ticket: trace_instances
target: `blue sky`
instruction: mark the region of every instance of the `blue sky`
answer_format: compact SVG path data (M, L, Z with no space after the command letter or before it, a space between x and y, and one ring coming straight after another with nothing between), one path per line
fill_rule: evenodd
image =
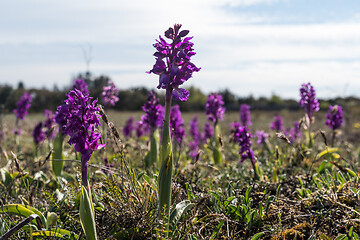
M84 50L88 52L91 45L91 55L90 69L95 75L104 74L110 76L119 88L142 86L152 88L157 86L157 76L145 74L154 64L153 49L152 45L157 37L174 23L182 23L194 38L196 54L192 61L203 69L187 82L184 87L192 85L200 88L207 93L227 88L239 96L269 96L274 93L286 97L297 99L299 86L303 83L310 82L316 87L318 96L326 98L330 97L354 95L360 97L360 2L341 0L215 0L153 1L97 0L59 1L37 0L0 1L0 84L10 83L16 86L19 80L23 81L27 87L48 87L69 85L72 77L86 70Z

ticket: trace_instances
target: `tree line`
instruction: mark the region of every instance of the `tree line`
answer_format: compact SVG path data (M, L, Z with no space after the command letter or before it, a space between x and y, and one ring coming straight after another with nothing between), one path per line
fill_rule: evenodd
M57 106L62 104L72 86L69 86L62 89L55 87L51 90L47 89L37 89L33 88L27 89L21 81L15 89L12 86L5 84L0 85L0 105L4 112L8 113L15 109L17 102L25 91L29 92L33 95L32 105L29 112L43 112L45 109L56 110ZM223 96L225 108L229 111L238 111L241 104L246 104L250 105L252 110L277 110L286 109L295 111L300 109L298 101L293 99L284 99L274 94L270 98L263 97L255 98L251 95L246 97L238 97L228 89L224 89L217 92ZM153 90L145 87L134 87L129 89L120 89L118 96L120 100L110 109L121 111L139 111L145 102L150 91ZM204 111L207 98L207 95L198 88L192 86L188 89L190 93L189 101L183 102L178 102L182 111ZM78 78L84 79L88 86L89 94L95 99L97 98L101 104L101 95L103 87L107 85L110 78L104 75L95 77L88 72L83 74L79 74L74 80ZM328 100L320 100L321 109L327 109L330 104L349 103L356 105L360 105L360 99L353 97L339 98ZM157 92L160 102L164 102L164 96L162 91Z

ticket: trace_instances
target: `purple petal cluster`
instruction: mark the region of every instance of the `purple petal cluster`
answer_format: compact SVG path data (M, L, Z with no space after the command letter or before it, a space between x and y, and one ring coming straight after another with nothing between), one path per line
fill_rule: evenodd
M27 92L25 92L21 97L19 101L17 103L17 108L13 111L18 119L24 120L24 117L28 114L27 110L30 108L32 100L32 96Z
M192 37L185 37L190 32L187 30L180 31L181 25L176 23L173 28L171 26L164 34L167 39L172 40L169 44L161 35L154 45L157 51L153 54L156 58L156 62L153 67L148 73L153 73L159 76L159 84L156 88L161 89L159 88L170 90L174 99L176 100L185 101L188 99L189 93L188 91L178 87L190 78L192 77L193 72L197 72L201 69L198 68L190 61L192 56L196 54L194 51L193 46L194 45L191 41Z
M293 128L290 129L290 134L291 142L297 141L295 140L301 138L302 133L300 127L300 125L298 121L295 121L293 124Z
M320 108L319 107L319 103L317 99L316 100L316 95L314 87L309 83L305 84L302 84L300 90L300 94L301 98L299 102L300 106L305 108L305 111L311 121L312 115L313 117L313 112L317 112Z
M260 144L264 144L269 135L269 134L265 132L262 130L260 131L256 131L256 135L258 139L257 142L257 144L262 145Z
M335 130L339 128L343 125L344 120L343 118L343 114L342 107L337 105L334 106L330 105L329 108L328 112L326 116L327 119L325 123L330 129Z
M44 115L46 118L43 124L43 125L45 129L44 133L50 140L55 138L56 132L53 130L55 122L55 117L52 111L51 111L47 109L44 111Z
M69 144L73 145L76 151L81 153L82 162L85 161L85 163L89 160L94 150L100 149L106 145L104 144L98 144L101 137L100 133L95 130L96 126L100 126L100 115L98 114L99 108L96 106L97 100L91 102L92 98L87 95L85 95L79 90L76 89L69 92L67 96L68 97L64 102L64 104L58 107L55 117L56 122L59 124L62 132L70 136Z
M184 137L185 136L184 121L181 115L181 111L180 110L179 105L176 105L171 107L170 118L170 122L171 134L172 138L176 139L176 140L180 146L181 145Z
M33 138L36 145L37 145L43 141L44 141L45 137L45 136L44 132L42 128L43 128L43 123L41 122L39 122L35 127L32 133Z
M208 122L206 122L204 126L204 141L208 141L207 140L212 138L214 135L214 129L212 125Z
M116 102L120 101L119 100L118 96L119 92L119 88L118 90L115 85L112 81L109 80L109 85L103 87L103 91L101 97L102 95L102 101L105 106L114 106Z
M147 124L146 124L142 121L138 121L136 124L135 128L136 134L137 137L139 138L143 136L145 134L149 132L149 129Z
M162 124L164 116L164 111L163 107L159 104L159 99L155 96L155 92L151 91L148 96L147 101L142 108L145 113L146 114L141 117L141 121L147 125L151 132L155 131L156 128L162 126Z
M252 125L250 114L250 106L246 104L242 104L240 107L240 121L242 125L243 126L247 126L247 127Z
M135 118L131 117L126 121L124 128L123 129L123 133L125 137L131 137L132 133L134 130L134 119Z
M283 121L281 116L277 115L275 115L272 123L271 124L270 128L275 131L278 132L283 130Z
M202 138L201 135L199 131L198 124L198 117L195 115L193 119L191 120L189 124L190 126L189 133L190 131L190 136L195 140L200 143Z
M199 149L199 145L201 144L202 138L200 131L199 133L198 124L198 118L199 117L195 116L194 117L190 122L190 136L192 137L192 141L189 142L189 146L190 150L189 155L193 158L195 158L198 153Z
M252 143L251 142L251 134L247 127L240 126L240 123L234 123L231 130L232 134L232 140L240 145L240 149L239 154L240 154L242 159L241 162L245 161L246 159L250 159L254 165L255 159L254 154L251 148Z
M222 120L225 112L225 108L223 106L224 104L222 96L216 93L213 93L208 96L205 108L206 108L206 113L208 116L208 120L212 122L216 125L219 120Z
M231 123L230 128L230 141L233 142L237 142L237 137L236 135L238 131L241 126L242 125L238 122L233 122L235 123Z
M76 79L74 82L73 87L74 91L76 89L82 92L84 96L85 95L89 95L88 87L85 81L86 80L79 78L81 79Z

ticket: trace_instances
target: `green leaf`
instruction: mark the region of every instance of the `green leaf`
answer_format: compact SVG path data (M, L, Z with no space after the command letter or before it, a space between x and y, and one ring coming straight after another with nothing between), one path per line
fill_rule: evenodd
M345 234L341 234L339 235L334 239L337 240L348 240L348 238Z
M172 152L171 149L167 159L164 159L160 170L158 179L159 189L159 210L161 214L165 208L166 217L170 216L169 215L169 213L171 201L171 191L172 177L173 161Z
M353 177L357 177L357 174L355 172L348 168L346 168L347 172Z
M5 213L17 215L19 216L28 217L33 214L37 214L39 217L43 226L45 226L48 224L47 223L46 219L42 213L35 208L32 207L27 205L17 204L8 204L1 207L0 208L0 214L3 213ZM37 226L41 227L36 220L35 218L32 222L36 224Z
M245 204L248 205L250 201L250 193L252 189L252 186L248 186L250 187L246 190L245 197Z
M353 237L355 240L359 240L359 237L357 233L355 232L353 232Z
M210 238L210 240L212 240L216 239L217 236L220 231L222 226L223 226L224 222L224 219L222 219L215 229Z
M351 226L351 227L348 234L349 237L352 237L353 233L353 226Z
M12 179L11 175L6 169L2 168L3 169L0 169L1 182L7 187L10 183L11 183Z
M281 185L280 183L279 186L277 188L276 193L276 197L279 198L280 197Z
M266 202L265 207L265 214L267 214L269 210L270 204L274 201L275 197L276 196L269 196Z
M59 131L56 136L54 140L54 144L52 157L51 166L55 176L61 176L64 167L64 163L63 158L64 160L63 153L63 140L64 138L61 132Z
M76 234L67 230L55 228L50 230L44 231L38 231L31 234L31 236L36 237L56 237L70 240L74 240L78 239L79 236Z
M318 154L317 156L317 160L318 159L327 155L328 154L334 153L340 150L337 148L328 148Z
M87 240L97 240L96 229L94 211L93 205L90 197L87 190L83 185L81 189L80 202L80 221Z
M224 204L224 208L225 208L236 198L233 196L231 197L230 197L226 200L225 200Z
M264 232L261 232L256 234L250 239L253 240L257 240L265 234Z
M320 165L317 170L318 173L323 173L324 169L325 171L326 166L328 163L327 159L326 161L325 159Z
M192 189L189 183L187 181L185 184L188 197L189 200L195 199L195 197L193 193Z
M174 229L181 217L185 212L189 210L195 205L188 200L184 200L176 205L174 210L172 212L170 216L170 223L173 227L173 229Z

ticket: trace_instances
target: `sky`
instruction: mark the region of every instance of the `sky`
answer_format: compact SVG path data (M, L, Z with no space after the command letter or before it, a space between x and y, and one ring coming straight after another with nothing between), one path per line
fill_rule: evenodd
M197 53L191 61L202 69L185 83L184 87L196 86L206 93L227 89L239 96L263 96L268 97L275 94L285 98L298 99L301 84L309 82L315 87L318 97L327 98L350 96L360 97L360 2L356 0L187 0L180 1L144 0L129 1L121 0L64 0L60 1L38 0L0 0L0 84L11 84L15 88L20 80L28 87L45 88L51 89L56 85L60 88L70 85L71 81L78 73L82 73L89 69L95 76L108 75L120 89L142 86L154 89L158 83L158 76L145 74L155 64L153 42L176 22L182 24L184 29L190 30L189 36L193 36L194 48Z

